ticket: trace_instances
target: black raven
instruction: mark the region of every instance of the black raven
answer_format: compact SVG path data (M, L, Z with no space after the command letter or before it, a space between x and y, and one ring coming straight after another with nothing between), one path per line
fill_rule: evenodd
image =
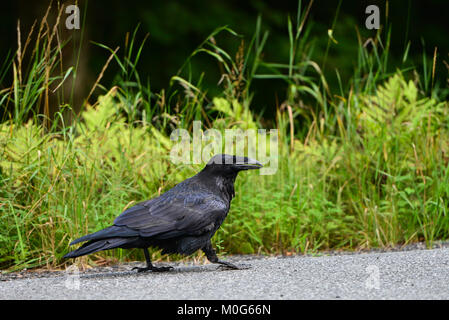
M180 183L158 197L150 200L139 203L120 214L115 220L112 226L75 240L71 244L88 241L79 248L65 255L64 258L73 258L103 250L118 248L142 248L146 257L147 268L136 268L138 272L150 270L155 271L167 271L173 267L156 267L152 265L147 247L156 247L162 249L162 253L177 253L189 255L202 248L210 262L221 264L230 268L239 269L235 265L218 259L210 240L222 223L229 212L231 200L234 196L234 183L238 173L243 170L258 169L262 167L261 163L250 158L220 154L213 156L202 171Z

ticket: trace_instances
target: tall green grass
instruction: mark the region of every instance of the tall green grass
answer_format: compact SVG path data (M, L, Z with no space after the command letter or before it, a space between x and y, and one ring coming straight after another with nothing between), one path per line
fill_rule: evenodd
M217 28L190 56L165 90L153 93L149 80L140 79L137 65L145 51L144 44L135 41L139 28L126 36L123 51L96 44L105 49L106 67L118 66L116 81L111 88L102 88L100 73L94 87L104 91L91 105L93 94L88 96L83 109L70 124L64 115L74 106L62 102L53 117L48 114L50 93L59 91L60 84L76 73L76 65L63 70L60 52L65 45L55 40L58 28L42 23L36 38L33 50L26 48L32 38L0 69L0 78L11 71L14 83L0 91L0 103L7 111L0 128L0 268L20 269L40 266L57 267L68 262L62 260L71 240L109 225L118 214L135 203L158 195L201 169L201 165L174 165L169 157L174 142L168 138L172 130L178 128L192 129L192 120L202 120L203 129L260 128L268 121L252 110L252 84L256 81L284 80L287 98L277 106L273 126L279 129L279 168L275 175L261 176L253 172L241 174L237 179L236 194L229 216L213 240L222 253L253 253L280 254L335 249L356 249L391 246L419 241L431 242L449 237L448 196L449 129L447 124L448 102L438 100L438 92L432 88L435 75L434 61L423 55L424 71L406 64L409 46L405 48L402 66L389 66L390 30L380 31L371 39L363 39L358 33L359 47L352 57L356 63L352 78L345 80L341 79L339 70L325 71L325 64L313 60L315 46L307 21L313 2L303 7L300 2L296 15L285 20L290 46L288 62L271 62L264 59L264 48L269 45L269 33L263 31L262 18L258 19L253 36L246 42L234 31L226 27ZM202 53L216 59L222 74L222 94L212 98L202 86L203 75L191 74L190 62ZM102 263L114 259L139 259L141 252L130 250L115 250L84 257L80 261ZM231 53L219 46L222 33L231 34L240 45L236 53ZM327 80L332 75L338 79L338 86L330 87ZM25 52L31 53L28 67L22 66ZM152 258L162 258L156 251ZM334 44L330 38L328 48Z

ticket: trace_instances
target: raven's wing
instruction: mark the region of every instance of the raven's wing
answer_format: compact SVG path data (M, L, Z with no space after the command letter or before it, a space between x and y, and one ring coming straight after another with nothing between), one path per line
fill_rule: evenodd
M213 194L205 192L196 192L194 193L183 192L179 193L167 193L160 197L144 202L138 204L128 209L115 219L114 225L119 226L125 226L132 229L137 230L142 237L155 237L159 239L164 239L186 235L199 235L207 233L219 227L224 218L225 218L229 208L223 200Z

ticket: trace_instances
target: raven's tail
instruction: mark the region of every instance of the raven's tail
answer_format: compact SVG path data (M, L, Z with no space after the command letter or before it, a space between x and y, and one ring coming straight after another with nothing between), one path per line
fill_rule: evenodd
M125 226L116 226L114 225L98 231L94 233L83 236L71 242L70 245L73 245L78 243L87 241L92 240L98 240L110 238L121 237L131 237L140 235L136 230L131 229Z
M64 258L73 258L89 254L100 251L105 250L121 247L131 243L137 239L134 237L131 238L112 238L96 240L91 240L84 244L79 248L65 255Z
M99 251L111 249L120 247L131 244L136 241L139 234L136 230L131 229L125 226L116 226L114 225L91 234L86 235L71 242L70 245L72 245L81 242L88 241L79 248L65 255L64 258L74 258L80 256L90 254Z

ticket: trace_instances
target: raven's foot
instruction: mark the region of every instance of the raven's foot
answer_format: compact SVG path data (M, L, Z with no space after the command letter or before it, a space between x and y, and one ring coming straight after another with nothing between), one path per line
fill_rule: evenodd
M138 273L148 271L152 269L153 268L145 267L143 268L139 267L135 267L131 269L133 270L137 270Z
M220 261L215 262L220 264L220 266L218 267L228 270L241 270L250 269L250 266L247 265L237 266L229 262L223 261L220 260Z
M138 273L143 272L149 271L156 272L165 272L170 270L174 268L170 266L168 267L161 267L149 266L151 267L146 267L142 268L138 267L135 267L131 270L137 270Z
M174 268L170 266L166 267L155 267L153 266L151 270L154 272L165 272L170 270Z

